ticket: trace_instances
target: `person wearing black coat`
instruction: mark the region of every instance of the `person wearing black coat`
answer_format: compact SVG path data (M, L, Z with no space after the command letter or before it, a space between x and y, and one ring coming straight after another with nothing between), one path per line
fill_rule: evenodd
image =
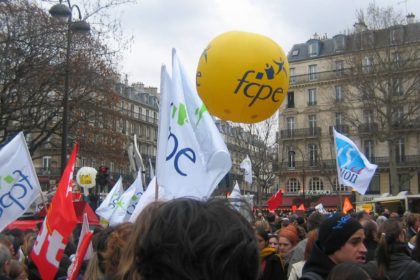
M384 222L380 227L379 232L381 236L378 244L376 260L368 263L366 267L373 279L411 280L420 280L420 263L414 261L411 257L405 241L405 234L401 224L396 220L391 219ZM375 268L377 272L376 276Z

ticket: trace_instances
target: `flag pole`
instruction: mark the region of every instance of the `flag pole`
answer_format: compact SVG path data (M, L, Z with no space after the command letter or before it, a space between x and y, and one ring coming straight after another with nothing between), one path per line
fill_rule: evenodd
M156 177L155 184L155 201L158 201L158 193L159 191L157 179Z
M335 131L335 127L333 127L333 133L334 149L336 160L337 179L338 189L339 202L340 204L338 208L342 211L343 209L343 205L341 189L343 185L344 184L341 184L340 176L340 172L338 160L337 148Z

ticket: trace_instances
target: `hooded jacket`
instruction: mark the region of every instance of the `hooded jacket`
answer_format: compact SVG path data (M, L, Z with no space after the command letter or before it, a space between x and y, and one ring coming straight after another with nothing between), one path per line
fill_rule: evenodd
M327 279L329 273L336 264L321 250L317 241L313 245L313 246L309 260L305 264L303 268L302 275L301 279L305 280L322 279ZM320 277L312 277L313 273ZM312 275L308 274L310 271Z

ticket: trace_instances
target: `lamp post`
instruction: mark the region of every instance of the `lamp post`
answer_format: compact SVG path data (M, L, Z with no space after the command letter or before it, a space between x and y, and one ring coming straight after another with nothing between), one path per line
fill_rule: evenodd
M61 175L65 168L67 160L67 151L68 129L68 113L69 89L70 67L71 42L72 40L72 32L83 33L85 34L90 32L90 25L86 21L82 20L80 9L77 5L72 5L69 0L66 1L67 5L63 4L61 0L59 2L59 3L52 6L49 11L52 17L59 19L59 20L67 22L66 45L65 71L64 84L63 105L62 128L61 158ZM75 8L78 12L79 20L73 21L72 13Z

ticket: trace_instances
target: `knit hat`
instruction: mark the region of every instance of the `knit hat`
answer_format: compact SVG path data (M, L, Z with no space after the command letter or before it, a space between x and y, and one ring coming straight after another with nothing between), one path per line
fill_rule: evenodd
M279 232L279 237L283 237L287 239L291 242L293 246L297 244L299 241L298 231L296 227L293 225L291 224L286 227L281 228Z
M348 215L343 216L339 215L335 215L323 221L320 226L318 235L318 239L317 243L326 255L331 255L342 247L347 241L357 230L362 229L362 225L355 219Z

